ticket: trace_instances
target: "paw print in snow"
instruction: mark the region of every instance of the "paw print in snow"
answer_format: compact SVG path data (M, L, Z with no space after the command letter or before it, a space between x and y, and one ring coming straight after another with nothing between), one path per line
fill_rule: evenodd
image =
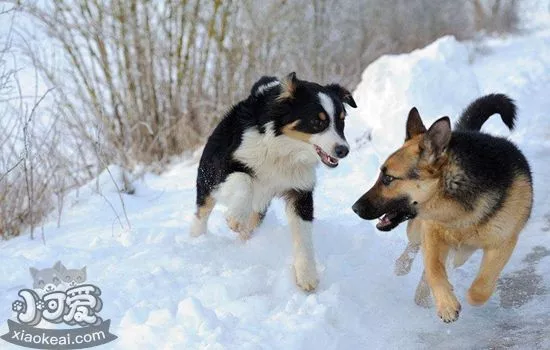
M36 308L39 310L43 310L45 308L45 304L44 301L40 300L39 300L37 301L36 302Z
M22 301L18 300L12 303L12 310L16 312L22 312L24 308L24 305Z

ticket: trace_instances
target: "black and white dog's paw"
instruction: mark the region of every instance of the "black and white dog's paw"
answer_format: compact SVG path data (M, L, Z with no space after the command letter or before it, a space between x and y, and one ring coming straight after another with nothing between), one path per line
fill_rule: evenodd
M314 291L317 287L319 283L319 279L316 267L314 261L302 260L297 260L294 265L296 284L303 290L307 292Z
M251 236L253 229L248 221L248 220L237 219L236 217L232 216L227 216L226 218L226 222L229 228L233 231L239 234L240 239L244 240L248 240Z

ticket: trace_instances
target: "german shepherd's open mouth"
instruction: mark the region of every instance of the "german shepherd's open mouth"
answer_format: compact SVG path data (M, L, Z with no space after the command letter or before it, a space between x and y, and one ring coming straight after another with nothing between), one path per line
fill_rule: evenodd
M390 212L384 215L379 218L379 222L376 224L376 228L381 231L389 231L393 229L403 222L413 218L416 214L409 213L402 211L397 211L395 212Z
M378 223L376 224L376 228L381 231L390 231L396 227L401 223L416 217L417 213L413 206L409 203L409 199L405 197L398 199L389 201L380 205L373 205L369 199L368 192L354 204L352 208L354 212L362 218L368 220L379 219Z

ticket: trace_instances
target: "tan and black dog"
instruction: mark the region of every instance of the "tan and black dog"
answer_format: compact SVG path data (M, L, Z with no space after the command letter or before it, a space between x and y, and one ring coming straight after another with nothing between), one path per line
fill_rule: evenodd
M478 99L467 107L452 132L449 117L442 117L426 129L416 108L410 111L406 125L406 139L402 147L389 156L381 168L381 173L374 186L353 205L353 209L361 218L370 220L380 218L376 228L383 231L389 231L404 221L409 220L407 230L409 245L397 262L396 274L407 273L420 244L424 258L424 273L418 288L416 299L419 303L432 292L439 317L446 322L452 322L458 318L461 307L448 280L445 266L450 253L454 252L454 266L460 266L478 249L483 249L483 256L480 269L467 294L467 301L474 306L484 304L493 293L500 273L512 254L519 235L530 215L533 201L532 179L529 165L525 157L511 141L480 132L481 126L491 115L498 113L511 131L514 126L516 109L512 100L501 94L491 94Z

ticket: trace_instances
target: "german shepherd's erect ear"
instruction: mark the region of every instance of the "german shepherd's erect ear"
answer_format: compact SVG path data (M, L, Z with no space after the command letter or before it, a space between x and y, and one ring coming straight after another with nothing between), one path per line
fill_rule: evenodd
M450 119L446 116L439 119L432 124L428 130L427 130L422 121L418 111L414 106L409 113L406 125L406 137L405 142L418 135L425 134L420 144L424 157L427 157L428 163L434 163L445 151L449 143L451 136L451 130Z
M428 157L428 161L431 165L440 158L444 154L451 139L451 126L449 117L446 116L439 119L433 123L425 134L421 146L423 150L423 156Z
M406 137L405 141L410 139L417 135L425 133L427 130L422 121L418 111L414 106L410 111L408 117L406 124Z

